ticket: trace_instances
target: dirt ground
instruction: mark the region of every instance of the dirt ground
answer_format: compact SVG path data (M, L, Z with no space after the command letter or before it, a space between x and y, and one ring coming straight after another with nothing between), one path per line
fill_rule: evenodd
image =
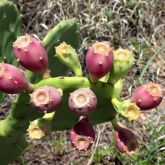
M81 46L79 50L79 56L83 65L84 63L84 52L86 51L90 44L96 41L110 41L113 48L115 49L119 47L127 48L133 51L136 61L134 68L125 79L125 85L123 93L123 98L129 98L133 89L141 83L139 82L147 82L152 81L161 84L163 91L163 95L165 92L165 4L164 0L113 0L111 1L105 0L35 0L18 0L16 3L23 16L23 25L24 33L35 34L41 39L43 38L48 31L61 20L72 18L77 18L80 24L81 30ZM113 140L113 130L110 122L95 126L97 137L96 141L90 150L85 152L76 151L72 148L68 138L68 131L58 132L54 132L43 141L32 141L28 139L29 143L29 146L19 159L10 165L91 165L116 165L135 164L139 165L161 164L165 164L165 142L156 152L156 158L151 154L149 155L150 146L154 147L153 141L160 138L165 139L164 133L154 135L154 130L159 130L165 125L165 102L164 100L158 108L142 114L140 119L137 121L129 123L120 118L118 119L120 120L135 131L139 141L140 147L144 149L147 153L146 158L144 158L144 155L140 154L133 158L125 155L121 155L115 148ZM10 105L13 96L8 96L5 101L1 106L0 116L4 115ZM149 161L141 164L141 160L145 159ZM159 154L161 161L156 160ZM150 145L149 146L147 151L146 145Z

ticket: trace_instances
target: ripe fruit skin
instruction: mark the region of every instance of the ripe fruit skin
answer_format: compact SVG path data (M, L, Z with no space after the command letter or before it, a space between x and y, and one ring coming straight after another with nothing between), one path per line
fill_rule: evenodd
M80 151L89 149L92 145L95 139L95 132L93 128L90 123L89 123L87 118L81 118L74 126L71 130L70 133L70 139L73 146L74 147L78 150L80 150Z
M132 102L136 103L137 106L142 110L149 110L156 107L161 103L162 99L162 91L159 85L154 83L149 83L138 87L133 93L131 99Z
M90 78L92 82L96 82L96 81L104 76L112 69L113 61L113 52L108 43L106 42L96 42L98 43L94 43L88 50L86 56L86 65L90 75Z
M62 99L62 95L60 91L57 89L53 87L49 86L44 86L35 90L34 91L31 95L31 101L33 106L38 110L42 112L46 112L49 113L55 111L55 109L59 107L60 104Z
M112 122L114 129L114 140L117 148L120 152L130 154L130 155L136 153L138 149L138 143L137 139L135 135L131 130L127 128L123 125L121 123L112 121Z
M33 37L29 35L23 35L25 36L18 37L16 41L15 41L13 45L14 51L15 57L16 55L17 60L21 65L27 69L31 70L32 71L40 74L44 74L48 69L48 58L47 53L43 45L38 40Z
M27 81L25 76L23 72L18 68L10 64L2 63L0 63L0 90L4 92L12 94L17 93L19 93L23 91L28 89L29 87L28 81Z
M71 110L79 116L85 116L87 115L95 109L97 104L97 99L95 94L88 88L81 88L74 91L74 92L70 94L69 101L69 106Z

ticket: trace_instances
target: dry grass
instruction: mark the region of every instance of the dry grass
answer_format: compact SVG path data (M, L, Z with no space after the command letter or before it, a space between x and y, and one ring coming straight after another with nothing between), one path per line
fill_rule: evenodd
M122 96L126 98L130 96L131 90L141 82L152 81L160 83L164 88L165 84L164 78L165 76L165 58L164 54L165 38L165 4L164 0L114 0L110 1L106 0L47 0L18 0L17 4L23 16L23 24L24 32L27 33L35 34L42 39L48 31L51 28L61 20L76 17L80 23L81 31L81 46L79 53L83 60L85 50L93 42L97 40L101 41L102 40L110 41L114 49L119 47L128 48L134 52L136 60L135 66L133 70L126 79L125 88ZM141 153L146 153L146 155L139 154L133 158L119 154L114 148L112 134L112 128L110 123L101 124L96 127L99 137L92 149L86 152L78 152L71 148L67 138L68 132L56 132L54 133L44 141L34 142L30 142L30 145L21 158L13 164L44 165L52 165L56 164L61 165L80 165L92 164L104 164L108 165L115 164L140 164L140 160L148 160L148 162L143 162L144 165L157 164L159 159L163 160L165 155L164 143L155 152L150 154L150 149L155 147L153 141L160 138L165 139L162 132L158 133L163 127L165 123L164 121L165 115L163 111L165 105L163 102L159 108L159 109L144 114L140 120L136 122L127 124L136 131L140 143L140 147L144 148L145 152L141 151ZM150 146L147 149L146 145Z

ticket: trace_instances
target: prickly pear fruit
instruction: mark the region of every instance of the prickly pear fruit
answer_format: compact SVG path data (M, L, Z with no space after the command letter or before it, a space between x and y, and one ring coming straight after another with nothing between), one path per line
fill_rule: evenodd
M118 122L114 120L112 120L112 124L114 128L114 140L117 148L120 152L129 154L130 155L137 153L138 149L138 142L136 137L134 133L129 129L125 127L125 126Z
M28 69L34 72L44 75L44 74L48 74L48 58L47 53L45 49L41 43L41 42L36 39L33 37L29 35L25 35L17 38L13 45L14 51L15 57L16 55L17 60L21 65L27 69Z
M156 107L161 103L162 99L162 92L161 87L157 84L153 83L149 83L138 87L133 93L131 99L132 102L136 103L137 106L142 110L149 110Z
M117 50L113 52L114 56L114 61L112 69L110 73L109 80L109 81L113 83L113 84L116 83L117 80L121 78L129 72L133 66L134 62L134 58L132 53L127 49L124 49L121 48L117 49Z
M59 107L60 104L62 99L62 95L61 91L53 87L49 86L44 86L42 87L34 90L34 91L31 95L31 101L33 106L38 110L42 112L46 112L49 113L55 111L55 109Z
M81 88L74 91L74 92L70 94L69 101L69 106L71 110L75 113L80 116L85 116L87 115L96 108L97 103L97 99L95 94L88 88Z
M30 124L27 130L29 138L32 139L40 139L44 137L49 133L51 129L51 125L50 122L49 122L46 120L42 118L39 120L37 119L31 122L30 123Z
M31 122L30 123L30 124L27 130L28 135L30 139L40 139L46 136L47 135L51 132L51 122L55 113L56 112L51 112L53 113L48 113L46 114L41 118L35 120Z
M70 68L72 69L76 76L82 76L82 69L79 61L78 56L74 48L73 48L69 45L64 42L59 45L60 46L55 47L56 52L56 56L59 60Z
M73 146L74 147L78 150L85 150L89 149L92 145L95 139L95 132L93 128L89 122L87 118L81 118L74 126L71 130L70 133L70 140Z
M19 93L25 90L31 90L32 88L32 87L28 82L26 79L26 78L23 72L18 68L10 64L2 63L0 63L0 90L4 92L12 94L17 93Z
M140 116L140 108L134 103L130 102L130 100L120 101L118 99L114 98L112 100L112 105L113 103L114 107L118 113L125 117L130 121L133 120L137 120Z
M86 57L86 65L89 72L89 75L92 82L96 82L96 81L104 76L111 70L113 63L113 52L111 48L108 43L109 42L96 42L91 46L87 52Z

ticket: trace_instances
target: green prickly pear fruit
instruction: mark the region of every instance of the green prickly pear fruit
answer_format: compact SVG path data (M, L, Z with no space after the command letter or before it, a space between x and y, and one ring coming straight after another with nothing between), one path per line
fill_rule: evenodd
M30 124L27 130L28 135L30 139L40 139L44 137L50 133L51 131L51 122L55 113L56 112L52 112L52 113L45 114L42 118L37 119L31 122L30 123Z
M128 73L132 68L134 63L134 58L132 53L127 49L124 49L120 48L113 52L114 54L114 60L113 67L110 73L109 80L109 82L112 82L113 84L117 82L117 80L118 80Z
M113 103L114 107L119 114L125 117L130 121L133 120L137 120L140 116L140 109L136 104L131 102L129 100L121 101L117 100L119 99L113 98L112 101L112 105Z
M56 56L59 60L70 68L72 69L76 76L82 76L82 71L81 66L79 61L78 56L74 48L71 47L71 45L69 45L64 42L59 45L60 46L55 47L56 55Z

